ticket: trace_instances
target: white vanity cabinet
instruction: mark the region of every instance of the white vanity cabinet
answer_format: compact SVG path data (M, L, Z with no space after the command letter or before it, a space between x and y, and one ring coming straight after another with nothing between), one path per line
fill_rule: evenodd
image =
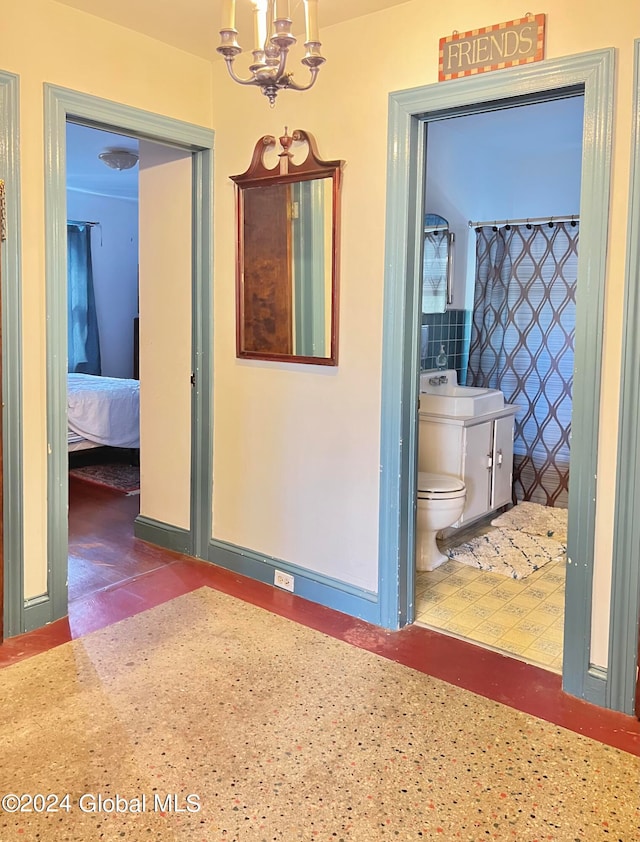
M452 417L419 412L419 470L452 475L461 477L466 486L466 500L463 515L453 526L461 527L511 502L512 486L514 417L518 407L506 404L503 409L475 417Z

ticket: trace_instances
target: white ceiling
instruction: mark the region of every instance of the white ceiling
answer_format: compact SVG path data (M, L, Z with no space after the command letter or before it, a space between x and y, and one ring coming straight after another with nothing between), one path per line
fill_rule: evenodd
M119 171L111 169L98 158L99 153L110 148L126 149L134 151L138 150L138 140L82 126L68 123L66 135L67 139L67 188L107 196L137 200L138 192L138 165L128 170Z
M57 0L66 5L147 35L165 43L206 59L217 59L216 47L219 42L219 34L222 0L117 0ZM319 0L318 7L320 28L332 25L403 3L408 0ZM253 30L250 0L237 0L237 27L241 45L250 50ZM304 28L303 5L301 0L292 0L291 5L294 32L301 32Z

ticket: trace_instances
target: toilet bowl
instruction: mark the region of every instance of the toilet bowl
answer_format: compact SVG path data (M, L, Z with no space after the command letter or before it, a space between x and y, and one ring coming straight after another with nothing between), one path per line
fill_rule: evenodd
M466 493L465 484L457 477L426 472L418 472L416 530L416 569L420 571L433 571L448 559L437 547L436 536L438 532L454 524L461 516L465 505Z

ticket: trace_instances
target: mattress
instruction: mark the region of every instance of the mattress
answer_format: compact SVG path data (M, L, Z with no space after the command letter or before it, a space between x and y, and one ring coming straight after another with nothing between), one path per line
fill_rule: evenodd
M75 437L74 441L69 440L70 449L78 450L101 445L126 448L140 448L139 429L139 381L129 379L70 373L68 377L68 429ZM90 444L81 444L83 439Z

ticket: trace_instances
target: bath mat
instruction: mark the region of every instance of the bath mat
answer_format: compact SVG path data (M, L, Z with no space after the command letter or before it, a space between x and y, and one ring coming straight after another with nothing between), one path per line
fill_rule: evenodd
M523 579L549 562L563 559L566 547L555 539L544 536L534 535L515 529L500 528L491 530L447 551L447 555L453 560L478 569L502 574L514 579Z
M521 530L529 534L552 538L566 545L567 537L567 509L549 507L533 502L523 501L491 521L492 526Z
M72 469L68 472L72 477L91 484L130 495L140 494L140 470L138 466L125 464L113 463L114 464L92 465Z

